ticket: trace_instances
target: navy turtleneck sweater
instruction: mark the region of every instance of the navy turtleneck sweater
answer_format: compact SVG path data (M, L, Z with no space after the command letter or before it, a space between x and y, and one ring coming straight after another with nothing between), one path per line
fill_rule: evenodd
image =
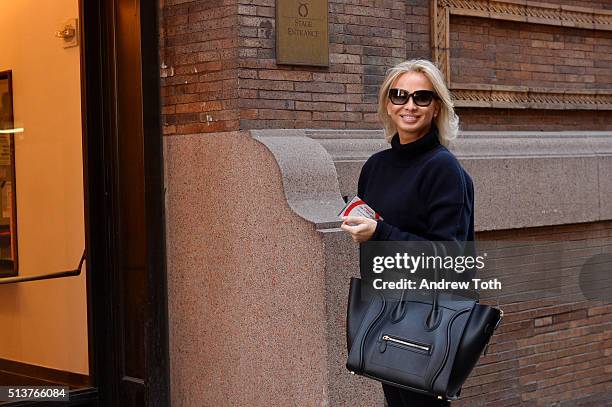
M384 221L379 220L372 240L410 241L419 240L446 241L474 241L474 192L472 180L451 152L439 142L437 128L433 124L429 133L417 140L406 144L401 144L397 132L391 141L391 148L377 153L370 157L362 168L358 184L358 194L363 200L383 217Z

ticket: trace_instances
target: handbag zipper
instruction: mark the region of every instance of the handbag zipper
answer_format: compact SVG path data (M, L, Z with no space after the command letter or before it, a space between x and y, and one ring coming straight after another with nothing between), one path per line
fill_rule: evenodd
M389 336L390 335L383 335L382 340L385 341L392 342L403 345L409 347L421 350L428 352L430 351L430 346L423 345Z

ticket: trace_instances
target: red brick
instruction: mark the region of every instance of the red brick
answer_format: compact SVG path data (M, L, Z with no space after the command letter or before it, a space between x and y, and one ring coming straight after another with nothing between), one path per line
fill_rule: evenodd
M240 119L257 119L258 117L258 109L242 109L240 112Z
M361 75L355 74L330 73L313 73L312 78L314 81L331 82L343 83L344 84L361 83Z
M358 64L362 61L361 60L359 55L343 54L330 54L329 57L329 61L330 63L341 64Z
M280 100L274 99L270 100L262 99L240 99L240 107L244 108L263 109L272 109L283 110L281 109L293 110L295 107L295 102L292 100Z
M358 121L362 119L362 115L360 113L342 112L312 112L312 120L318 121L319 120L327 120L348 121Z
M256 15L258 16L271 17L275 17L275 8L273 7L268 7L258 6L256 10Z
M263 109L259 109L258 114L258 118L266 120L270 119L285 120L296 120L297 116L297 112L290 110L281 110Z
M306 102L296 101L295 110L319 111L345 111L345 104L341 103L329 102Z
M259 77L260 79L296 81L312 81L314 75L310 72L300 71L278 70L263 70L259 72Z
M288 99L293 100L312 101L312 94L307 92L301 92L279 91L275 91L259 90L259 97L262 99Z
M547 317L539 318L534 320L534 326L537 327L541 327L547 325L551 325L553 322L553 320L551 316L549 316Z
M312 92L335 93L339 93L344 92L345 88L343 84L317 82L305 83L295 82L295 91Z
M287 81L258 80L253 80L245 79L240 81L241 87L253 89L274 90L294 90L294 86L293 82Z
M311 95L313 101L328 101L332 102L353 103L357 103L361 102L362 95L342 93L334 94L319 93L315 93Z

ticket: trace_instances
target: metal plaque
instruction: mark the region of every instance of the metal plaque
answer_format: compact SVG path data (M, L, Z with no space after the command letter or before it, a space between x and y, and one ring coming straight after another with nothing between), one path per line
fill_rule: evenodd
M276 0L276 52L278 64L321 66L329 66L328 14L328 0Z

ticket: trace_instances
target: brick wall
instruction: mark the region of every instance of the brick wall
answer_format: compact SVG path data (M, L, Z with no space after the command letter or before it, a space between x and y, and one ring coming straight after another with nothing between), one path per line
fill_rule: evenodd
M612 405L612 394L610 376L612 368L612 304L599 301L585 301L572 294L578 288L564 287L564 296L539 299L532 297L523 301L501 300L500 305L504 312L503 322L492 339L488 354L483 356L463 389L461 401L456 403L457 407L496 406L588 406L600 407ZM605 247L604 252L612 253L612 222L568 225L517 230L478 233L478 241L490 241L499 240L497 258L509 257L513 249L511 241L559 241L572 247L573 257L567 256L568 250L564 251L567 273L578 273L582 263L601 247ZM502 284L509 283L511 279L522 279L530 285L537 277L537 270L546 268L544 250L535 248L533 257L536 261L528 262L536 277L528 277L529 267L518 267L507 272L506 276L501 278ZM489 303L495 303L495 296L491 294L483 300Z
M240 13L241 77L241 128L376 128L375 105L377 90L385 71L385 67L400 62L406 56L406 23L403 18L407 12L404 2L396 0L378 1L329 1L330 68L283 66L277 66L275 60L275 17L274 0L241 0Z
M457 113L460 118L460 129L465 130L485 131L502 130L507 131L511 130L520 131L557 131L580 130L612 130L612 111L564 110L552 110L548 111L523 109L458 108Z
M541 87L560 89L612 89L612 32L529 24L452 15L450 24L451 30L451 83L484 83L494 85Z
M207 0L203 1L161 0L160 5L161 10L160 35L162 71L161 89L162 101L162 123L165 135L237 130L239 113L237 105L238 85L238 32L235 0Z
M162 80L162 93L165 135L256 128L379 128L375 115L377 90L387 68L407 58L418 57L429 58L429 6L426 0L406 2L400 0L370 1L329 1L330 68L278 66L275 60L275 0L203 1L163 0L161 26L162 60L168 67ZM230 88L236 78L239 82L239 100ZM211 116L213 121L206 123L206 115Z
M268 128L338 128L357 129L380 128L376 116L376 100L378 90L387 68L408 58L419 57L429 58L429 2L421 0L408 2L396 0L372 1L329 1L330 68L279 66L275 63L274 0L242 0L241 19L241 96L250 100L241 101L241 115L240 128L245 129Z
M542 87L561 89L612 89L612 32L519 23L460 16L452 16L450 24L451 46L451 83L476 83L496 85ZM539 110L459 108L458 112L463 130L540 130L544 131L565 130L609 130L612 125L611 114L607 111L561 110L543 111ZM561 4L588 6L583 2L567 1ZM597 2L590 2L593 7L604 8ZM612 8L612 3L605 2L608 8Z
M162 85L164 133L168 135L264 128L321 128L380 129L376 116L376 94L387 68L403 60L418 57L430 58L430 2L425 0L329 0L330 67L278 66L275 60L275 0L162 0L162 60L168 67L163 73ZM566 28L453 16L450 24L452 81L469 83L512 84L566 88L595 88L612 89L612 33L591 30ZM612 126L609 112L568 110L561 111L460 108L461 128L468 130L609 130ZM549 3L612 9L612 3L606 0L578 1L561 0Z

